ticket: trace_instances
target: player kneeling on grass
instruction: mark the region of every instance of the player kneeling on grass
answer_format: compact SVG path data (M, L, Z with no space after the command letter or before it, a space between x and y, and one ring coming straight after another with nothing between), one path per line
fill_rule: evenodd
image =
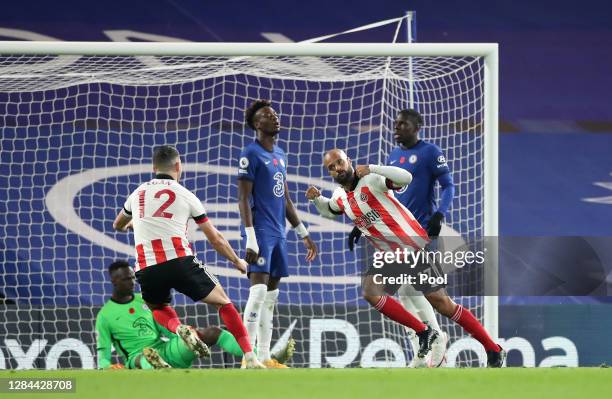
M320 214L330 219L342 214L346 214L377 249L388 253L397 250L421 251L429 242L429 236L407 208L396 199L390 191L404 187L412 182L412 175L406 170L392 166L371 165L353 167L351 161L343 150L333 148L324 155L324 166L332 177L340 186L334 192L331 199L324 197L316 187L309 187L305 196L315 204ZM375 278L380 269L373 267L366 271L363 282L364 298L377 310L393 320L414 330L419 338L419 350L417 356L424 359L430 351L433 343L440 339L439 333L416 318L391 296L388 290L391 286L378 284ZM436 283L413 284L413 287L421 292L437 311L460 325L485 347L489 367L502 367L505 357L505 351L493 341L485 329L469 310L455 303L447 294L443 285ZM388 265L394 270L413 271L432 276L436 273L435 267L422 261L414 265L397 264Z
M140 294L134 292L135 275L129 264L124 261L117 261L110 265L109 272L113 287L113 292L111 298L98 313L96 321L98 364L98 368L122 368L117 365L111 365L111 344L121 354L127 367L133 369L172 368L189 368L199 355L198 351L192 351L178 335L172 333L154 321L153 315ZM196 328L197 336L209 346L218 345L226 352L238 357L243 356L243 352L233 335L227 331L217 327ZM284 360L292 355L294 342L291 338L288 344L283 350ZM161 338L166 336L167 340Z

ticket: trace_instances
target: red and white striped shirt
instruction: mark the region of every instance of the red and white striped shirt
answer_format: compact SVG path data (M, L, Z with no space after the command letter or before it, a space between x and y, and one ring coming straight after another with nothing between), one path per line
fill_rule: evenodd
M379 251L394 251L398 248L411 248L415 250L422 249L429 241L427 233L414 217L411 212L398 201L387 185L387 179L380 175L371 173L359 179L353 191L346 192L343 188L339 187L334 191L329 205L332 211L345 213Z
M196 196L176 181L168 177L158 177L142 184L131 194L125 203L123 212L127 215L132 216L137 261L134 269L136 271L180 257L194 255L186 236L187 226L189 218L193 218L198 225L208 220L204 207Z

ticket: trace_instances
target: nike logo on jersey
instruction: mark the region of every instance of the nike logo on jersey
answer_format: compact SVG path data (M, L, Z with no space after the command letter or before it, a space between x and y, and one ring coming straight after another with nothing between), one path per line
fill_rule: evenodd
M264 162L267 166L271 161L264 161Z
M390 162L390 165L392 165L398 161L396 160L394 160Z

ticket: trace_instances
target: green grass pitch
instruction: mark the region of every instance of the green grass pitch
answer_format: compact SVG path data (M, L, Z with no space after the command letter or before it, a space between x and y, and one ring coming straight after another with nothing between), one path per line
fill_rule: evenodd
M307 369L272 370L205 369L148 371L136 370L110 370L0 371L0 378L74 378L76 382L76 393L53 394L49 393L38 393L0 394L2 398L10 399L41 398L88 398L92 399L129 398L153 399L158 398L205 398L209 399L260 398L314 399L325 398L375 399L424 397L437 399L478 398L498 399L509 398L515 399L542 398L593 398L610 397L612 390L612 368L562 368L544 369L506 368L502 369Z

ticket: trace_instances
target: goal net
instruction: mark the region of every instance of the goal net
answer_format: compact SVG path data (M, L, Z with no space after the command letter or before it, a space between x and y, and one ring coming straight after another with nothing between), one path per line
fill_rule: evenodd
M277 350L291 334L298 342L293 367L405 366L411 356L405 332L382 318L361 299L359 256L347 251L348 220L329 221L320 217L304 197L305 188L314 183L329 195L334 186L322 166L323 152L334 147L344 148L356 164L383 163L394 145L392 130L396 112L409 106L418 109L426 119L420 137L439 145L446 154L457 190L444 231L468 239L493 233L497 215L487 213L496 206L488 196L485 181L485 140L495 129L487 111L486 56L492 47L453 48L428 50L427 45L382 45L373 56L362 53L365 46L313 45L227 45L223 52L200 45L198 55L176 55L182 50L167 43L168 55L155 49L155 55L125 50L96 52L95 44L82 46L82 53L57 50L52 42L29 54L0 47L0 177L1 275L0 336L6 368L95 367L95 315L113 291L106 270L117 258L135 262L131 234L112 232L112 221L128 196L142 181L152 178L151 156L156 145L171 144L181 152L185 172L182 183L202 200L211 220L243 255L245 250L240 238L236 180L240 150L255 139L244 121L244 109L256 98L270 99L282 122L277 144L287 153L289 193L321 253L312 264L306 263L304 246L294 232L288 231L290 277L282 282L273 341ZM196 254L211 267L238 308L243 308L248 295L248 280L240 275L205 242L203 234L190 224L189 232ZM202 327L221 324L215 309L174 294L174 304L185 322ZM477 365L480 354L454 322L439 319L448 333L457 365ZM484 296L474 295L454 298L486 323ZM233 367L238 360L215 351L213 359L200 361L199 366ZM454 285L485 285L484 275L476 274L468 281L453 281ZM361 51L358 56L343 55L356 47ZM333 56L334 46L343 52Z

